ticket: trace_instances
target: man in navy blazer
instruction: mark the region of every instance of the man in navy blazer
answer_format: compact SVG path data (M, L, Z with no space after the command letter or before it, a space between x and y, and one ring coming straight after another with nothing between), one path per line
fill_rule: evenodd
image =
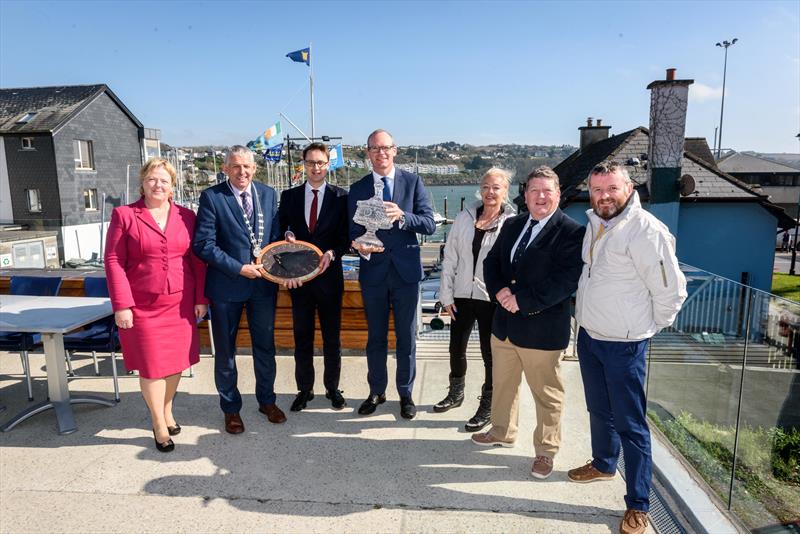
M314 396L313 389L315 379L314 364L315 314L318 313L323 343L324 373L323 379L327 397L336 411L347 405L339 387L341 365L340 335L342 302L344 286L341 258L350 249L347 212L347 191L327 183L329 151L325 144L311 142L303 151L303 162L306 172L306 183L282 192L279 207L280 231L289 240L296 239L312 243L324 252L320 262L321 274L307 283L289 282L293 323L295 374L298 392L290 411L301 411Z
M359 414L369 415L386 400L389 310L391 306L394 316L396 340L396 385L400 398L401 416L411 420L416 414L416 408L412 399L412 393L416 370L415 353L415 332L419 283L423 277L419 245L416 234L431 235L435 230L433 214L423 182L418 175L398 169L393 165L397 148L391 135L384 130L375 130L367 139L367 152L374 171L350 186L348 201L351 240L365 233L365 228L353 221L358 201L374 197L376 183L384 183L384 209L393 227L388 230L377 230L377 236L385 246L380 249L363 246L353 241L352 245L361 255L359 275L368 328L367 352L369 395L359 408Z
M253 180L256 170L253 152L244 146L236 145L229 150L223 168L229 180L204 190L200 198L193 248L195 254L208 264L205 293L210 300L215 350L215 380L220 399L220 406L225 415L225 430L232 434L243 433L244 426L239 413L242 406L242 398L237 387L236 340L242 309L246 310L252 346L257 398L260 410L271 423L282 423L287 419L275 403L274 383L276 372L274 334L274 324L277 286L261 277L254 260L261 248L278 239L279 233L276 193L272 188Z
M484 262L484 274L487 291L498 303L493 320L492 335L493 372L492 427L488 432L473 434L472 441L483 446L513 446L517 436L518 425L519 387L523 371L535 401L537 422L533 438L535 456L531 471L534 477L544 479L552 473L554 458L559 449L561 433L560 427L564 390L560 374L560 358L570 339L570 297L576 290L582 267L581 250L585 228L559 210L560 191L558 176L548 167L538 167L528 177L525 190L525 200L529 211L506 222Z

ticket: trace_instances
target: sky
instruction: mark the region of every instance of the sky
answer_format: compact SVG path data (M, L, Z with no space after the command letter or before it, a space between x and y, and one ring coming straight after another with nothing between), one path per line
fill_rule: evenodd
M162 130L162 141L172 145L227 145L252 141L284 114L310 136L309 67L286 58L286 53L312 45L316 135L341 136L346 144L363 144L370 131L381 127L393 133L398 145L427 144L449 141L479 145L499 143L577 145L587 117L602 118L613 134L648 125L649 82L664 79L666 68L676 68L679 79L691 79L686 136L707 138L710 146L719 123L725 51L714 43L739 39L728 51L722 147L763 152L800 152L800 13L800 0L774 1L563 2L389 1L336 2L176 1L0 1L0 88L106 83L145 126ZM283 130L302 135L282 119Z

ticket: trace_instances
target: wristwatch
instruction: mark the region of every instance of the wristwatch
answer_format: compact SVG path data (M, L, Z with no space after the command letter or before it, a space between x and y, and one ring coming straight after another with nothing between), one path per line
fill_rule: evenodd
M398 220L399 226L401 228L403 228L406 222L406 219L405 214L402 214Z

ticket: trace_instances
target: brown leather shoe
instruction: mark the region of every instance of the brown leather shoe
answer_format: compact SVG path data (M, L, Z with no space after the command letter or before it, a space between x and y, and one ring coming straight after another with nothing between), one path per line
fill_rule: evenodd
M624 517L620 524L619 529L620 534L643 534L648 527L649 521L646 513L642 511L632 509L628 509L625 513Z
M227 433L234 434L239 434L244 432L245 428L242 420L239 413L225 413L225 429Z
M274 424L280 424L286 422L286 417L280 408L279 409L275 403L270 405L259 405L259 412L265 414L270 422Z

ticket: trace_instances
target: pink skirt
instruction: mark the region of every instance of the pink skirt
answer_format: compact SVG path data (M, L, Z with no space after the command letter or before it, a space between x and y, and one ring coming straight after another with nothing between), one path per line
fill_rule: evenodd
M134 327L119 330L124 362L126 369L138 371L141 377L151 379L163 378L178 373L199 362L199 337L194 312L193 292L180 292L163 295L134 293L136 304L132 309Z

